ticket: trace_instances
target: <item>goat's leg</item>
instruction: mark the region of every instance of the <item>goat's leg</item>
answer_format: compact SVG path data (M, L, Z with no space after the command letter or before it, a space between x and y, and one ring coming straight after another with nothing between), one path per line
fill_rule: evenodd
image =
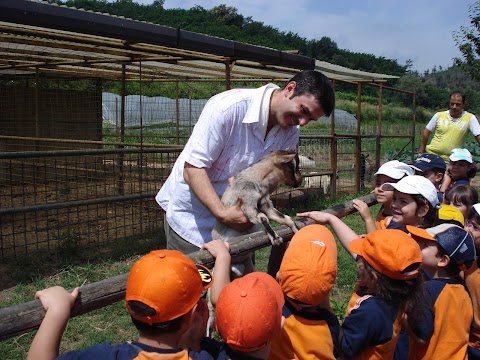
M266 215L269 219L278 223L282 225L287 225L295 234L298 230L298 229L295 223L290 216L284 214L278 211L273 205L273 204L269 198L260 206L260 211Z
M264 227L268 237L272 244L273 245L278 245L282 243L283 239L274 231L269 222L268 218L265 214L260 212L258 215L259 222L260 220Z
M253 195L248 198L242 198L243 202L241 208L245 216L250 222L254 224L258 224L262 223L261 219L257 216L259 215L258 202L259 202L261 197L257 194L255 194L256 196Z

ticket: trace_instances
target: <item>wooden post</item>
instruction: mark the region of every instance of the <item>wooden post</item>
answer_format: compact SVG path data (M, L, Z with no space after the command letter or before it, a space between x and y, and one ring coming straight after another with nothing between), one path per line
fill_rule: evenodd
M337 191L337 176L338 172L337 163L337 137L335 134L335 109L333 109L331 117L330 132L331 137L332 135L331 144L331 150L330 165L333 173L331 180L331 196L336 199ZM333 89L335 92L336 84L335 78L333 79L332 84Z
M361 189L361 170L362 166L361 161L362 158L361 153L361 94L362 90L361 83L362 82L358 82L357 89L357 123L355 141L355 187L357 194Z

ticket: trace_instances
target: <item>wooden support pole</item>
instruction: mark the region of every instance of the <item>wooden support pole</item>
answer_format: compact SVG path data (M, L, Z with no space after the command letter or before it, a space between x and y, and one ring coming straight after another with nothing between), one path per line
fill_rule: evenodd
M72 310L72 317L86 313L112 304L125 298L126 281L129 274L123 274L80 287L80 294ZM36 329L41 325L45 312L39 300L34 300L29 302L0 309L0 340L4 340ZM231 241L230 252L233 258L271 245L270 241L262 230L248 235L237 237ZM351 201L323 210L340 218L356 212ZM214 259L207 250L201 250L188 255L195 263L199 263L211 268L214 264ZM275 227L276 232L286 241L290 241L293 235L292 231L286 226ZM359 198L371 206L377 204L374 194ZM299 228L315 222L309 219L297 219L296 223Z

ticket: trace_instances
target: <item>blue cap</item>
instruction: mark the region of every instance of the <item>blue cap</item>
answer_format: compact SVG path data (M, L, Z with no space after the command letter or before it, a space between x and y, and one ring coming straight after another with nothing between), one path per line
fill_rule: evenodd
M407 230L409 230L413 236L419 236L426 239L436 241L439 245L452 260L456 262L459 266L464 265L468 268L476 258L476 251L473 237L461 227L453 224L444 223L434 227L426 229L413 228L413 227L407 225Z
M414 164L410 165L413 169L419 171L424 172L433 169L439 169L445 171L446 169L446 164L442 157L432 154L423 154L418 158L417 158Z

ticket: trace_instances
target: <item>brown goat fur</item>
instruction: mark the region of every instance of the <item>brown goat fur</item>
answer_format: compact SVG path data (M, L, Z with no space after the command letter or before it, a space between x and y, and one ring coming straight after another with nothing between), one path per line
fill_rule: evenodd
M302 178L299 166L299 158L295 152L278 150L269 154L256 163L248 167L235 176L222 196L222 203L228 208L235 205L240 199L242 203L241 208L248 220L254 224L258 224L245 233L239 232L217 221L212 233L212 239L221 239L225 240L259 230L258 226L263 225L272 244L277 245L282 243L283 239L270 227L269 219L281 224L289 226L294 233L298 231L294 222L288 215L284 215L275 208L270 198L270 194L281 184L293 187L301 186ZM249 262L245 267L245 272L254 271Z

